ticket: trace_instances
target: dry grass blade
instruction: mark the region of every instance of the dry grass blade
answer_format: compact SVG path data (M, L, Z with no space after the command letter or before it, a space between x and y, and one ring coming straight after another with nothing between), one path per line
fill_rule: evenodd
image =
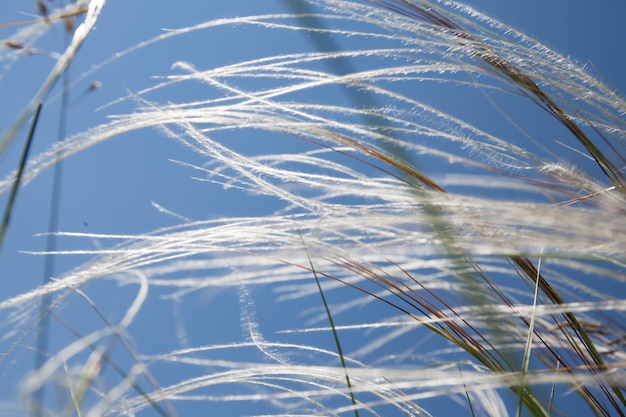
M43 18L29 21L1 22L0 23L0 27L20 26L25 25L30 25L40 23L48 22L52 20L61 20L68 21L66 20L78 16L83 15L88 12L88 8L82 6L74 10L66 13L62 13L51 16L47 16ZM45 2L41 1L37 3L45 6Z

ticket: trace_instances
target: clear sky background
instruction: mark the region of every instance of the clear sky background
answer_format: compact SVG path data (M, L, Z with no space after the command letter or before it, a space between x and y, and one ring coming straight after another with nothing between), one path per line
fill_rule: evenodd
M180 28L216 18L292 11L280 0L237 0L229 1L183 0L176 3L150 0L109 0L94 31L89 37L69 71L70 80L75 83L71 89L67 131L72 134L105 122L110 115L132 111L133 103L128 101L103 107L116 99L152 86L158 81L151 77L176 73L170 68L175 61L187 61L199 68L209 68L284 51L315 48L304 33L285 34L238 26L212 29L170 39L129 54L92 72L86 72L121 51L160 34L164 28ZM155 210L153 202L192 220L270 213L280 206L274 201L190 179L198 173L169 161L178 160L203 163L199 157L152 130L141 130L112 139L65 161L63 167L59 231L123 234L142 233L179 223L179 219ZM619 0L586 1L582 0L526 1L470 0L469 4L528 34L581 63L597 68L597 72L622 92L626 91L626 2ZM47 232L52 182L52 169L20 191L4 247L0 256L0 301L35 287L42 280L44 257L21 252L43 250L47 240L38 234ZM55 54L62 51L64 34L59 26L36 45L37 53L20 61L0 77L0 132L4 131L32 96L53 64ZM222 294L201 294L191 299L187 318L191 345L224 342L241 338L238 295L235 291ZM152 299L138 321L135 336L142 352L156 353L177 347L173 333L176 318L170 315L171 322L150 320L152 308L156 317L167 317L173 306L161 306L158 299ZM44 104L31 155L35 155L49 148L57 138L60 95L59 84ZM0 23L28 20L37 13L35 0L1 0L0 5ZM25 351L19 364L5 369L5 363L0 364L0 400L11 401L15 395L15 378L23 375L29 362ZM114 285L102 285L102 292L95 291L110 315L122 314L115 309L126 304L114 296ZM0 170L3 177L15 168L24 138L23 133L7 154L0 157ZM150 98L177 101L198 97L199 91L184 88L160 91ZM57 258L55 275L59 275L88 258L77 256ZM60 238L59 248L73 248L81 244L96 248L102 243L95 240L89 242ZM52 346L61 345L72 336L53 325ZM260 302L258 315L262 318L274 315L272 304ZM0 39L9 39L18 28L0 26ZM224 316L219 326L208 325L203 316ZM103 84L98 91L85 93L94 80ZM85 317L77 326L87 329L93 317ZM269 293L254 294L259 299L274 297ZM325 345L332 350L332 339ZM436 96L437 90L424 92ZM260 145L250 142L252 149Z

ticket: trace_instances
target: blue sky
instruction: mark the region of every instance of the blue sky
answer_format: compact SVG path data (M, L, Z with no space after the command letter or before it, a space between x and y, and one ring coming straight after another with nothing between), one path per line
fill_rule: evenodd
M96 27L70 68L69 77L75 84L71 89L67 131L73 134L107 121L108 116L131 111L134 103L127 101L103 107L117 99L151 86L158 82L154 77L177 73L171 67L175 61L189 61L199 68L210 68L283 51L314 48L304 33L277 33L239 26L212 29L170 39L129 54L92 72L88 71L117 53L162 33L162 29L175 29L222 17L291 12L281 0L239 0L232 2L182 1L175 4L143 0L109 0ZM144 233L176 224L181 220L156 210L152 202L192 220L268 213L280 207L276 201L190 179L197 172L170 161L177 160L201 164L203 159L151 129L124 134L64 161L59 229L76 232L121 234ZM607 0L591 6L586 0L503 2L473 0L467 2L585 65L593 65L606 80L622 91L626 91L626 24L626 3L621 0ZM43 271L43 257L21 252L43 250L48 219L52 179L50 170L20 192L0 260L0 299L4 300L38 285ZM36 45L37 53L21 60L0 79L0 131L4 131L30 98L53 64L55 53L62 51L63 33L58 27ZM241 337L238 293L231 289L219 294L202 293L190 298L190 304L179 308L189 317L190 344L224 343ZM136 342L145 353L153 353L175 348L173 329L177 319L171 303L164 307L157 298L150 300L136 326ZM58 84L44 104L31 155L35 155L49 148L56 139L59 113L59 88ZM36 12L35 1L3 0L0 4L0 23L30 19ZM128 294L113 296L115 285L94 284L92 293L113 317L122 314L116 308L131 300ZM0 375L0 400L10 400L14 392L12 379L23 373L28 360L23 360ZM204 94L205 90L184 87L157 92L149 97L163 101L194 99ZM0 156L0 167L3 177L15 168L24 133L7 154ZM82 256L60 256L57 261L56 276L89 258ZM73 248L80 244L95 249L103 242L59 238L59 248ZM52 346L62 346L72 336L58 326L53 326ZM259 317L273 317L272 304L260 302ZM0 26L0 39L9 39L18 28ZM87 316L75 323L84 330L99 319ZM103 84L99 90L84 94L94 80ZM296 302L281 305L278 315L298 306ZM255 298L263 300L274 296L268 291L255 294ZM244 142L240 145L260 149L265 145ZM201 320L206 316L225 318L215 322ZM292 146L277 140L272 147ZM151 311L162 320L154 324ZM332 339L324 343L332 351ZM424 94L439 94L432 90L424 90Z

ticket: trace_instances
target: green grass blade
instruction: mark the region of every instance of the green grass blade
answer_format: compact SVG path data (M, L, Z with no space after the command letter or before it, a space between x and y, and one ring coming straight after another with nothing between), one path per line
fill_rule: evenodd
M359 413L357 403L349 376L347 367L339 338L330 309L323 291L319 278L307 248L304 246L305 252L312 272L315 278L316 283L331 327L334 339L343 370L344 370L346 382L351 400L354 410L355 417L359 417ZM298 232L304 245L304 240L299 230Z
M31 126L22 154L17 171L15 180L13 184L2 221L0 232L0 254L2 249L3 244L6 233L19 188L23 174L24 169L31 146L35 130L39 117L42 106L40 102L36 108Z
M465 383L465 381L463 381L463 385L465 394L467 399L471 414L472 417L475 417L475 414L471 399L468 390L467 392L467 387ZM457 360L457 365L462 379L463 377L461 366L459 362Z
M535 314L538 296L539 286L539 281L537 278L534 290L533 303L533 309L528 328L528 333L524 353L521 374L522 372L522 379L520 389L520 393L517 412L517 417L521 416L523 402L526 390L525 385L526 376L528 372L529 364L531 355L535 320ZM538 274L540 273L541 267L541 259L540 257L537 267Z

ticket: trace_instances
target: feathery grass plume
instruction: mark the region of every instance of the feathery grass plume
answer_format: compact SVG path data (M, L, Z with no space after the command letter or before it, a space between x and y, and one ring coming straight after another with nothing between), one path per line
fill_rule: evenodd
M0 138L0 154L5 150L37 108L43 101L52 87L63 73L76 54L78 50L97 21L100 12L105 3L105 0L93 0L89 1L83 1L74 3L63 10L56 13L52 16L45 16L43 21L35 21L32 26L47 25L51 19L57 19L85 12L85 4L88 3L85 20L75 31L72 40L67 46L65 50L59 57L49 74L35 95L30 101L17 118ZM22 36L31 37L33 32L37 33L37 29L21 31L27 33Z
M198 403L218 414L273 415L383 415L549 415L564 414L625 415L626 333L623 325L626 243L624 160L626 102L620 95L570 59L461 2L409 0L311 0L309 12L224 18L164 33L116 55L116 59L167 39L182 42L187 36L210 37L220 28L331 38L337 49L286 50L262 56L247 50L236 63L207 67L179 61L154 85L120 100L136 103L136 110L70 137L30 160L21 180L26 184L57 162L108 139L149 127L191 151L188 161L175 161L209 189L241 190L274 204L266 213L261 206L248 215L198 219L176 214L177 224L145 233L58 233L65 246L54 254L88 256L92 259L43 286L0 301L2 328L0 365L16 373L36 338L40 322L39 298L52 296L47 315L66 336L51 344L43 366L22 374L21 394L26 400L44 385L59 391L58 403L41 404L45 414L116 415L193 415ZM329 306L345 326L325 326L328 317L311 274L324 281L324 292L343 302ZM341 353L317 333L342 333ZM192 89L202 98L176 102L177 92ZM11 190L15 173L0 181L0 192ZM107 313L113 293L121 313ZM149 333L150 324L159 323L158 335ZM488 118L475 115L480 102Z

